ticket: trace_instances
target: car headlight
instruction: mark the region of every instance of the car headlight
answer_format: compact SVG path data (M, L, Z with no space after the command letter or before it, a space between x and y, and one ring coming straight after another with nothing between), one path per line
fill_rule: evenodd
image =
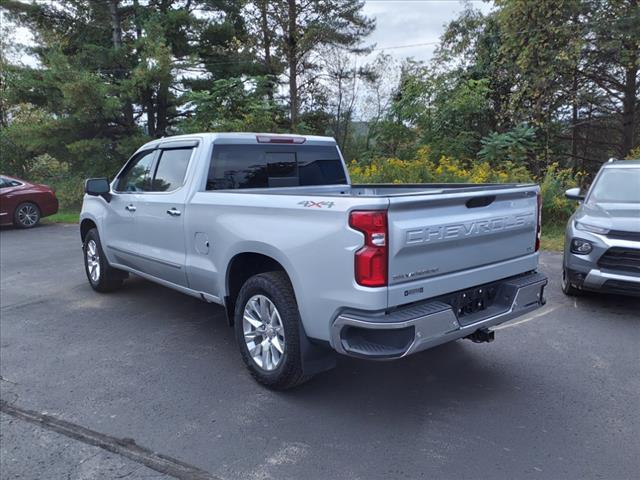
M590 253L593 249L593 245L588 241L583 239L577 238L573 238L570 245L570 249L572 253L580 255L585 255Z
M579 221L575 221L575 227L576 229L592 233L601 234L605 234L609 233L610 230L606 228L598 226L587 224Z

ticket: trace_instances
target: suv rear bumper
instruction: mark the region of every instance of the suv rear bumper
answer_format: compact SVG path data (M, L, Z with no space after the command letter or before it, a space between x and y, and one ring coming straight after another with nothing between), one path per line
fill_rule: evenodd
M459 318L450 304L438 299L428 300L397 309L387 314L361 311L345 312L338 316L332 325L331 334L331 342L334 349L340 353L361 358L380 359L391 359L400 358L444 343L471 335L477 330L492 327L532 311L544 305L543 291L548 279L543 275L535 272L515 277L512 277L492 285L498 290L492 304L484 309Z

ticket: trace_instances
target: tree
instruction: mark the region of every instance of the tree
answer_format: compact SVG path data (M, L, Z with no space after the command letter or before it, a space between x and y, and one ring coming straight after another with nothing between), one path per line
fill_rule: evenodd
M375 22L361 13L364 2L360 0L311 0L304 2L297 0L276 0L271 3L270 13L273 17L276 28L270 39L286 60L288 79L289 107L291 130L295 131L298 127L300 110L306 93L313 92L317 82L315 74L318 68L318 59L313 57L320 47L329 46L337 46L357 51L360 43L375 27Z
M595 158L616 155L625 156L633 146L638 125L638 56L640 49L640 5L637 0L565 0L557 2L528 2L524 0L498 0L497 18L502 34L501 52L505 63L517 67L518 74L510 110L517 120L524 121L529 117L544 137L544 156L548 159L553 152L569 155L575 168ZM585 145L582 155L579 148L581 141ZM591 126L596 127L597 136L592 134ZM569 140L569 149L562 142Z
M585 17L590 32L586 36L585 64L582 72L586 79L594 83L597 89L605 93L604 100L598 107L604 114L612 114L618 119L616 129L619 134L618 155L622 159L637 145L636 137L640 122L638 118L640 93L639 67L640 63L640 2L636 0L610 0L605 2L594 0L585 0L587 7Z

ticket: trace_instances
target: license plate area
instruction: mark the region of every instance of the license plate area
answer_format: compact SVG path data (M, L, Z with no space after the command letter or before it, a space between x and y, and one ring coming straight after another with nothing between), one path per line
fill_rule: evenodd
M448 302L451 306L459 319L476 313L485 310L493 304L497 294L497 286L491 285L486 285L457 292L450 297Z

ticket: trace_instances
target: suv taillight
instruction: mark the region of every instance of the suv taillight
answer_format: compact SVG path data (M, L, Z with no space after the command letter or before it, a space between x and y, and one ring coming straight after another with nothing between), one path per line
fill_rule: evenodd
M541 194L539 191L537 194L537 223L536 232L535 249L536 253L540 249L541 235L541 231L542 209L542 201Z
M350 213L349 223L352 228L363 233L365 239L364 246L355 253L355 280L360 285L368 287L378 287L387 285L387 260L388 256L387 231L387 210L371 210L369 211L354 211Z

